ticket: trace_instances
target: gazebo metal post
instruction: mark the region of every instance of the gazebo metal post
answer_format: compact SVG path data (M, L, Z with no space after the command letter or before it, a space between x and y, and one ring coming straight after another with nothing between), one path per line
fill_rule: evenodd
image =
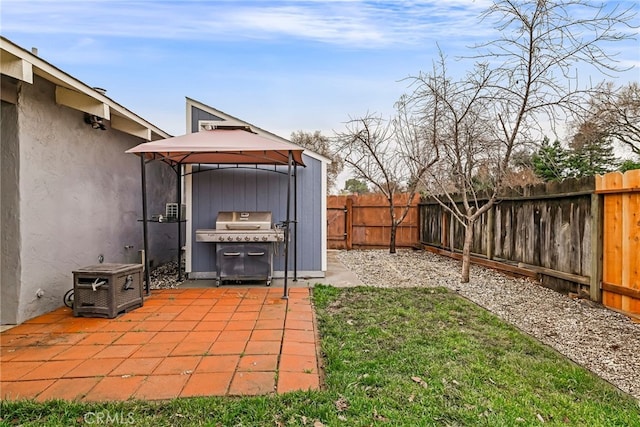
M182 194L182 164L178 163L176 166L177 180L177 201L178 205L177 214L177 224L178 250L177 254L178 264L178 282L182 281L182 250L181 252L182 244L181 218Z
M140 155L141 163L141 171L142 193L143 237L144 259L144 265L145 285L146 295L150 295L150 281L148 241L147 205L146 182L146 171L144 154Z
M288 269L289 253L290 209L291 190L292 152L293 151L289 150L288 155L288 162L287 185L287 192L286 215L284 237L285 238L284 245L285 256L284 263L284 290L283 299L288 299Z
M294 255L294 275L293 280L295 283L298 279L297 255L298 241L297 237L298 225L298 212L297 193L298 195L297 186L297 164L295 162L293 176L294 174Z

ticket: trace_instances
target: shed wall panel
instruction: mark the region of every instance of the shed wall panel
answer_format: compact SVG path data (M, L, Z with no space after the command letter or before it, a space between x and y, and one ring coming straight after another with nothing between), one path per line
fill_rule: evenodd
M192 272L215 272L215 244L206 242L195 242L195 229L214 228L218 211L247 211L264 210L272 212L273 223L284 221L286 217L287 183L287 167L271 167L267 170L250 167L246 169L227 167L200 166L195 168L192 178L193 204L193 212L192 239L193 243ZM307 168L297 167L298 246L297 251L297 266L299 271L312 272L321 272L322 215L321 202L321 162L308 156L303 156ZM284 258L282 245L279 245L274 261L274 271L284 271ZM294 219L294 200L292 193L291 208L291 219ZM289 271L293 270L293 255L291 261Z
M198 122L201 120L222 121L223 119L212 114L195 107L191 107L191 126L192 132L198 132Z

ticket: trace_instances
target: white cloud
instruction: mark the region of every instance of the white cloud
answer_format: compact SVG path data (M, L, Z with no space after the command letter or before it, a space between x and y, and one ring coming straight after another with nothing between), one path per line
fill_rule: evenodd
M202 1L165 2L159 1L59 1L31 0L26 7L23 1L3 0L2 15L3 31L9 33L56 34L80 34L86 36L111 36L158 39L190 39L201 40L213 37L223 40L294 38L338 45L361 47L382 47L392 45L416 45L428 40L481 35L485 30L472 24L487 1L417 1L395 2L347 1L279 1L274 2Z
M384 43L387 35L357 10L353 10L348 14L342 9L329 14L325 8L320 9L308 9L302 6L277 6L268 8L253 8L236 11L231 15L233 19L227 22L227 27L242 28L258 34L267 34L277 36L295 37L323 42L352 45L362 45L367 43L376 44Z

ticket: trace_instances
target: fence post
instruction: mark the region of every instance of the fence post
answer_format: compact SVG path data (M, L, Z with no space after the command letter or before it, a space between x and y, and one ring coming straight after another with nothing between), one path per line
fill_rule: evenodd
M486 235L486 252L487 250L486 256L488 260L492 260L494 256L494 208L492 205L486 213L487 214Z
M604 207L603 196L594 192L591 195L591 252L590 290L590 299L597 302L602 302L602 297L601 283L603 272L603 225Z
M345 231L346 237L345 241L347 251L352 249L353 225L353 200L351 197L347 197L346 201L345 212L346 221L345 222Z

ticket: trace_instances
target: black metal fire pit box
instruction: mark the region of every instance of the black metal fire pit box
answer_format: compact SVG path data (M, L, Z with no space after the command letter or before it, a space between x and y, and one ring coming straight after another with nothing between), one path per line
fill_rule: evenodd
M143 306L142 264L110 264L106 263L81 268L73 272L74 280L74 290L73 311L75 317L95 317L114 318L119 314Z

